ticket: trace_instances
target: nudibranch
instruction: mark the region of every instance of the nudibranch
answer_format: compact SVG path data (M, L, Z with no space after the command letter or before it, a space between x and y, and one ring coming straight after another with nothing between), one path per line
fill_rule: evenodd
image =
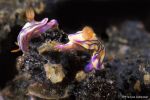
M29 41L33 38L40 36L41 34L49 29L52 29L58 27L58 23L57 20L53 19L49 21L48 22L48 18L44 18L43 20L39 21L35 21L34 18L34 11L31 9L29 9L26 13L26 15L28 22L24 25L19 34L17 38L18 45L20 50L22 50L23 54L24 53L29 51Z
M105 54L105 48L101 41L97 38L95 33L93 29L90 27L87 26L83 28L82 31L79 31L74 34L72 34L68 35L69 41L67 44L58 45L55 47L61 50L68 48L66 49L73 49L71 48L77 49L79 48L77 46L74 48L74 44L80 46L93 52L92 53L92 54L89 64L86 65L85 70L86 72L93 71L91 70L95 69L97 70L102 69L103 65L103 61Z

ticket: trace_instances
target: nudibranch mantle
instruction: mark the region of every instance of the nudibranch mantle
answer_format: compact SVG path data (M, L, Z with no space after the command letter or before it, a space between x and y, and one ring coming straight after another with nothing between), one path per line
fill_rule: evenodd
M53 19L48 22L48 18L44 18L43 20L38 22L39 21L33 21L35 20L26 23L20 32L17 38L18 45L19 47L22 51L23 52L28 52L29 50L29 41L33 38L40 36L41 34L42 33L49 29L52 29L58 26L58 22L54 19Z

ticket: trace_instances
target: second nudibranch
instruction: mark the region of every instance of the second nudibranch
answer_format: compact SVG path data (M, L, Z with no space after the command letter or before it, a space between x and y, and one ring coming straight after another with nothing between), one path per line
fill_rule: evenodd
M86 26L86 27L83 28L82 31L78 31L77 33L68 35L69 41L67 44L59 45L58 44L57 48L62 50L67 48L68 49L73 49L71 48L77 49L79 48L76 45L76 48L74 48L74 44L77 45L78 45L93 52L90 60L89 64L86 65L85 70L86 72L93 71L91 70L95 69L97 70L102 69L103 65L103 61L105 54L105 50L104 46L100 40L98 39L97 39L96 35L91 27Z

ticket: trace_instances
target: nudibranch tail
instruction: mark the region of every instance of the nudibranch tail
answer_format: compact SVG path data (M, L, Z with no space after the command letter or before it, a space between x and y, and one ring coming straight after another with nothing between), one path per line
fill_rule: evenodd
M9 52L15 53L20 51L20 48L16 48L18 49L14 49ZM15 45L18 46L18 44L19 43L15 42Z
M14 49L9 52L15 53L20 51L19 47L18 49Z
M102 68L103 61L105 54L105 49L104 49L99 52L101 53L94 54L91 59L90 63L86 65L85 70L87 72L88 72L94 69L98 70L102 69L101 66Z

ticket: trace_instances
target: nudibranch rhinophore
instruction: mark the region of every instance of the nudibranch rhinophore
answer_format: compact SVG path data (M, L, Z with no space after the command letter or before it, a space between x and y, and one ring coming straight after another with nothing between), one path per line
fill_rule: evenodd
M34 20L34 13L31 9L26 13L27 19L29 22L26 23L20 32L17 38L17 42L18 42L19 49L21 49L23 53L28 52L29 50L29 41L33 38L40 36L41 34L42 33L48 30L48 29L52 29L58 27L58 23L57 20L53 19L48 22L48 18L44 18L41 22L40 20L39 22Z
M103 65L103 61L105 54L105 48L101 41L97 38L95 33L91 27L86 26L86 27L83 28L82 31L79 31L74 34L72 34L68 35L69 41L67 44L58 45L55 47L61 50L66 49L78 49L78 47L73 45L77 45L89 50L93 52L91 58L90 63L86 65L85 70L87 72L92 71L94 69L99 70L97 69L102 69Z

